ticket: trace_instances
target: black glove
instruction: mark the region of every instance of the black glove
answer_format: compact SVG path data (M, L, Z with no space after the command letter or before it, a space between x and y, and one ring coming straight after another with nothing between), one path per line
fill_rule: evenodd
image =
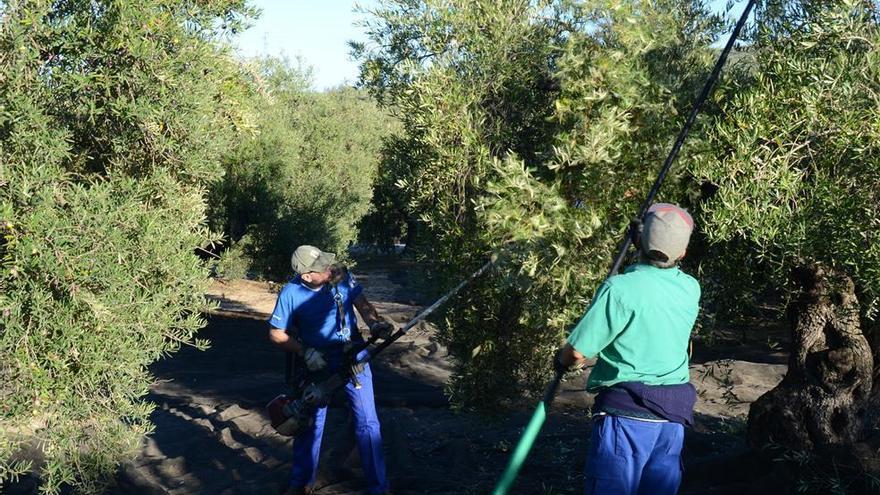
M346 265L339 263L335 263L329 267L331 274L330 285L336 286L344 280L348 273L348 269Z
M643 222L641 218L635 218L631 220L629 228L629 233L632 244L638 249L642 248L641 247L641 235L643 228Z
M321 352L314 348L305 348L303 354L303 359L309 371L316 372L321 370L327 367L327 364Z
M382 319L372 323L369 328L371 336L381 339L388 339L392 334L394 330L394 326L386 320Z
M558 374L565 374L572 369L568 366L564 365L560 360L561 352L557 352L554 357L553 361L553 365L554 371Z

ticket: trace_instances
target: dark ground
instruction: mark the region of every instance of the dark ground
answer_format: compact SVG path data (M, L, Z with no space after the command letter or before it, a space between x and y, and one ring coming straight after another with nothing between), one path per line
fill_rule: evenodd
M266 402L282 390L283 357L266 339L266 324L258 317L213 316L200 336L211 340L213 346L205 353L188 348L154 366L157 381L149 397L159 406L152 417L157 427L137 460L124 468L112 494L146 493L267 494L283 491L290 460L290 441L273 433L262 410ZM372 368L391 484L396 494L481 494L490 492L530 416L531 406L490 418L473 413L452 413L441 389L451 370L443 348L432 342L430 326L419 327L389 349ZM757 457L747 454L744 442L744 414L750 402L781 379L785 356L756 346L719 342L710 350L697 346L692 375L700 393L696 428L687 432L684 461L686 472L682 493L756 493L743 484L768 469ZM581 391L584 377L578 377L563 385L557 402L512 492L518 494L582 494L582 470L591 423L586 411L592 399ZM365 493L345 401L339 400L329 412L322 452L318 495ZM415 313L414 294L408 293L379 270L362 267L359 274L368 294L383 313L402 323ZM753 362L730 361L734 349Z
M160 406L152 416L157 428L142 457L123 478L125 483L112 493L132 493L136 485L142 493L194 493L273 493L281 489L290 463L289 441L270 433L265 424L262 409L266 401L281 389L282 356L264 340L265 323L247 319L214 318L205 332L213 338L213 347L205 353L186 349L155 368L157 379L175 381L157 386L150 398ZM440 387L417 382L381 363L374 367L377 399L391 480L396 493L484 493L490 490L517 435L517 425L523 425L529 420L525 411L492 420L473 415L450 413ZM563 412L553 414L524 471L517 493L575 493L570 489L581 484L580 468L589 425L583 413ZM320 494L360 493L362 484L346 406L341 402L329 412L321 463Z
M262 409L269 400L282 391L284 356L267 341L265 314L271 310L271 287L254 296L254 282L221 284L213 297L237 312L213 315L199 336L211 341L211 349L202 352L188 347L152 367L156 379L148 398L158 406L151 417L156 427L136 459L120 468L117 483L106 495L141 494L274 494L283 491L290 463L290 439L274 434ZM382 355L372 368L391 486L397 495L434 494L485 494L491 491L533 410L531 405L490 418L473 413L452 413L442 389L452 369L444 348L434 342L431 325L419 325ZM686 433L684 456L685 478L681 494L747 494L780 493L773 485L773 462L747 451L745 444L745 417L750 403L781 380L786 356L757 342L745 346L734 339L717 341L709 348L697 344L690 375L698 391L697 425ZM578 494L583 492L582 471L591 424L587 411L593 399L583 392L584 375L566 381L511 494ZM317 495L349 495L366 493L346 407L342 398L331 406L324 436ZM363 266L356 272L379 311L401 324L413 316L423 298L402 287L386 268ZM20 486L16 493L31 493Z

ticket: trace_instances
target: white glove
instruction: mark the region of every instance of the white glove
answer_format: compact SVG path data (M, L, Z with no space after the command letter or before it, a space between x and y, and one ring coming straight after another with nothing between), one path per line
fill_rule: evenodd
M327 365L327 364L320 351L314 348L307 348L303 354L303 358L309 371L315 372L324 369Z

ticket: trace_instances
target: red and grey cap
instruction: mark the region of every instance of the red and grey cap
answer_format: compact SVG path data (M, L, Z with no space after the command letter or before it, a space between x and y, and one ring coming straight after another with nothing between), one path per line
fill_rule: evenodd
M314 272L322 272L330 268L331 265L335 263L336 259L335 254L323 252L314 246L306 245L300 245L293 253L291 259L291 264L294 271L299 274Z
M684 257L694 225L694 221L688 212L676 205L667 203L656 203L649 208L644 218L641 236L641 250L650 256L652 252L662 253L668 262L673 263Z

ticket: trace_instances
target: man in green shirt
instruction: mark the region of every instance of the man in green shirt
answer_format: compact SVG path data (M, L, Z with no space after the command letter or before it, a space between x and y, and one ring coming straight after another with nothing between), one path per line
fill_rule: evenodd
M583 364L584 359L599 356L588 380L586 389L597 394L593 412L595 419L585 469L585 494L622 495L675 495L681 482L681 453L685 426L691 426L696 393L689 381L688 350L690 335L699 310L700 287L698 282L678 268L678 262L684 257L694 224L690 214L675 205L659 203L652 206L647 212L637 246L640 252L640 261L620 274L609 278L599 287L587 312L574 329L556 359L557 369L568 369Z

